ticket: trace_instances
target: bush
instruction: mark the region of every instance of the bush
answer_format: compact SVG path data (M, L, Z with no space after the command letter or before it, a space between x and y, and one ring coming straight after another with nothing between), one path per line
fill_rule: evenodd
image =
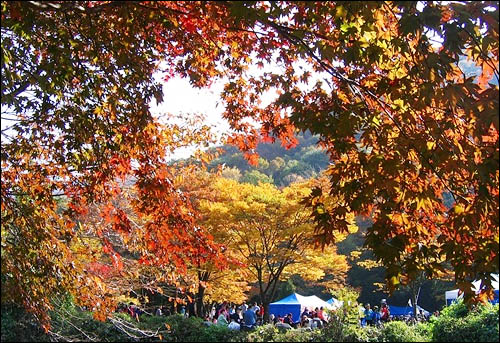
M430 323L426 322L422 323L418 323L418 324L414 326L414 329L418 335L420 335L424 340L424 341L428 342L432 341L432 328Z
M270 342L274 341L274 337L278 335L279 331L275 326L271 324L267 324L256 328L256 329L248 333L246 338L247 342Z
M320 334L319 341L334 342L341 342L343 335L344 325L338 317L332 317L330 321L321 329Z
M278 334L273 341L278 342L313 342L320 341L321 330L319 330L294 329L296 330L291 330Z
M472 310L468 310L465 304L459 302L444 309L439 317L431 317L431 323L432 341L460 342L498 342L499 338L499 308L498 304L494 305L490 304L480 305L475 306Z
M385 342L426 342L430 341L430 337L427 335L425 335L425 324L413 325L409 325L404 322L398 321L393 321L385 324L381 332L381 340Z
M352 289L346 287L338 290L332 295L343 302L343 306L335 311L329 311L330 319L329 323L322 329L318 341L341 342L375 342L380 340L380 329L373 327L368 327L362 328L359 326L360 310L360 306L357 301L359 294L356 290Z
M194 317L186 318L182 315L176 314L166 317L165 320L169 333L164 339L174 342L190 341L191 342L198 342L202 341L200 337L200 332L204 330L203 320L199 318Z
M86 341L95 340L107 342L114 341L131 341L131 337L121 331L109 321L102 322L94 319L92 313L87 311L83 311L73 303L71 298L67 298L61 303L56 306L50 313L52 330L50 334L53 340L61 341L70 340L75 340Z
M33 341L38 342L49 341L49 337L44 332L38 324L33 316L25 312L25 310L19 307L12 305L2 305L1 310L1 341L6 342Z
M126 313L115 313L110 321L102 322L94 320L91 312L83 311L68 298L60 301L50 313L52 321L52 329L50 334L45 334L33 317L20 307L2 305L1 341L63 341L67 340L82 341L94 340L111 342L124 341L160 341L179 342L183 341L198 342L317 342L325 341L334 342L420 342L432 341L457 342L487 341L497 342L499 338L499 320L498 305L480 305L469 311L462 302L443 309L441 317L432 317L430 322L412 325L397 321L386 323L383 328L371 327L360 328L357 322L356 307L346 308L332 316L331 321L322 329L315 330L297 329L281 332L274 326L270 324L258 327L250 332L231 331L227 327L215 325L206 327L200 318L186 318L180 314L167 317L161 317L145 315L137 322Z
M244 332L230 330L227 326L215 325L205 326L202 319L194 317L186 318L181 315L172 315L164 319L169 328L169 333L162 336L163 340L174 342L182 342L186 341L191 342L240 342L245 341L247 334Z
M346 326L345 326L339 341L342 342L378 342L382 341L381 336L381 330L374 326L361 327L355 324L351 324Z
M205 342L228 342L230 341L235 342L240 341L247 335L239 331L234 331L230 330L227 326L216 325L212 325L204 328L200 333L200 341Z

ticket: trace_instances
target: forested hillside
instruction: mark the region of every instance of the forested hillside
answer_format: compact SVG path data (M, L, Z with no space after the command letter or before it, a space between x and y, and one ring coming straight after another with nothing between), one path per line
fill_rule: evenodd
M258 145L257 152L260 156L258 165L254 167L248 163L244 156L236 147L228 145L223 146L224 153L209 163L209 169L214 170L221 166L223 167L223 176L242 182L246 182L256 184L260 181L266 183L272 183L278 186L286 186L293 182L305 180L316 176L329 165L328 157L324 151L316 145L318 138L308 133L297 136L299 143L295 148L285 149L279 142L273 143L262 143Z

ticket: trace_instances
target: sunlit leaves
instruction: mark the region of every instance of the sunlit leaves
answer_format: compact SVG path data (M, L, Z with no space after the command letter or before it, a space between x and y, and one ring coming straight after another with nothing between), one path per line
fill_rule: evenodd
M215 256L209 240L200 232L194 231L194 216L184 198L173 187L167 159L177 147L211 142L210 131L200 124L197 117L191 115L184 128L179 124L161 124L153 120L148 104L153 98L158 102L162 100L161 85L152 78L159 60L157 40L150 31L158 20L135 2L122 6L111 3L4 3L2 7L2 51L9 52L2 60L2 125L5 118L16 123L2 134L2 271L11 276L6 281L2 300L21 302L47 326L51 297L68 291L74 294L77 302L93 310L97 318L104 319L116 303L113 299L117 289L110 289L110 276L106 268L123 271L123 262L109 238L122 235L125 244L135 244L142 262L184 271L187 263L197 250L208 260ZM135 199L127 204L126 209L118 207L112 200L123 195L123 182L133 184ZM79 247L81 236L93 236L95 248ZM67 204L58 207L56 199L64 194ZM88 220L89 216L96 218L101 209L102 220ZM196 242L200 248L191 247Z
M206 131L197 131L192 140L184 136L185 127L160 125L153 120L148 103L162 100L161 86L152 76L159 71L165 80L177 75L188 78L195 87L207 87L224 76L225 87L221 94L225 116L233 130L230 142L243 149L252 162L259 161L254 151L261 137L278 138L286 148L296 145L295 129L316 133L331 159L329 189L310 197L311 210L318 224L318 243L332 243L336 231L345 234L355 213L371 213L375 225L368 230L367 243L388 269L388 278L414 276L426 258L443 258L453 265L458 281L472 280L498 270L498 4L493 2L452 2L448 4L429 2L206 2L2 2L2 113L13 125L2 139L2 231L2 271L9 275L9 293L32 299L25 306L41 315L46 309L59 272L64 280L78 279L79 274L61 267L66 261L65 242L70 241L79 226L69 224L92 204L103 204L121 192L117 179L134 175L137 200L130 205L144 220L144 262L153 264L156 258L184 269L185 252L179 245L195 239L192 229L195 222L188 204L175 189L171 172L165 162L172 149L188 142L202 142ZM22 262L35 259L40 256L45 267L56 267L46 278L47 286L41 294L37 281L25 284L21 276L31 268ZM98 303L90 279L82 278L83 301ZM459 63L466 58L480 70L478 75L465 75ZM53 196L63 194L69 197L66 212L57 211ZM444 193L452 196L457 213L444 207ZM125 226L115 226L118 232L129 232L125 219L119 216ZM16 246L15 239L26 240L27 250ZM397 270L402 260L409 268ZM253 63L263 68L254 74ZM418 250L418 242L429 244ZM111 303L101 302L101 310ZM33 249L33 257L24 254Z
M277 282L296 273L309 280L321 280L326 274L334 275L334 284L342 284L348 267L345 256L337 255L335 247L328 247L322 252L313 249L312 240L314 233L313 223L309 211L299 201L311 192L308 184L294 184L281 190L269 184L252 185L222 178L214 181L211 192L216 197L209 201L203 201L200 205L200 210L205 219L202 223L216 235L224 237L229 251L244 264L248 281L257 283L264 303L268 303L273 298ZM339 240L346 238L338 236Z

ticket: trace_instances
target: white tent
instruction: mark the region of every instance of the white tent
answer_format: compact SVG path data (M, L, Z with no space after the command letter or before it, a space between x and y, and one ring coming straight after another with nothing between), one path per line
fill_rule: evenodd
M325 309L327 308L330 309L332 308L332 305L318 297L314 295L310 296L304 296L304 306L306 306L309 310L313 310L317 307L318 309L322 307Z
M339 300L332 297L331 299L327 300L327 302L334 308L332 309L337 309L343 306L343 301L339 301Z
M455 289L455 290L446 291L445 294L446 305L448 306L454 301L460 297L464 295L462 294L459 295L459 289Z
M447 306L457 299L463 297L463 293L458 290L460 289L453 289L455 290L446 291L445 294L446 304ZM495 290L496 301L498 301L499 279L499 274L491 274L494 279L492 282L493 289ZM480 292L481 286L481 280L477 280L473 282L473 287L471 288L476 294Z

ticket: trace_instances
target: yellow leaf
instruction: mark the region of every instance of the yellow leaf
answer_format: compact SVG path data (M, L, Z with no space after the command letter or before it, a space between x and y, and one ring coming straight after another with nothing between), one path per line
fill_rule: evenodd
M389 282L394 286L400 283L397 277L395 276L394 276L390 278Z
M399 68L397 69L395 74L398 79L400 79L407 75L406 71L402 68Z
M417 211L421 208L423 207L423 202L425 201L421 198L417 198Z
M363 35L363 38L368 42L373 39L376 38L376 33L373 31L365 31Z
M436 144L436 143L432 141L428 141L427 144L427 148L428 150L432 150Z
M336 18L342 18L346 16L347 15L347 11L346 10L342 5L337 5L335 9L336 13L336 15L335 13Z
M405 107L404 106L404 101L401 99L395 99L394 102L395 105L401 108Z

